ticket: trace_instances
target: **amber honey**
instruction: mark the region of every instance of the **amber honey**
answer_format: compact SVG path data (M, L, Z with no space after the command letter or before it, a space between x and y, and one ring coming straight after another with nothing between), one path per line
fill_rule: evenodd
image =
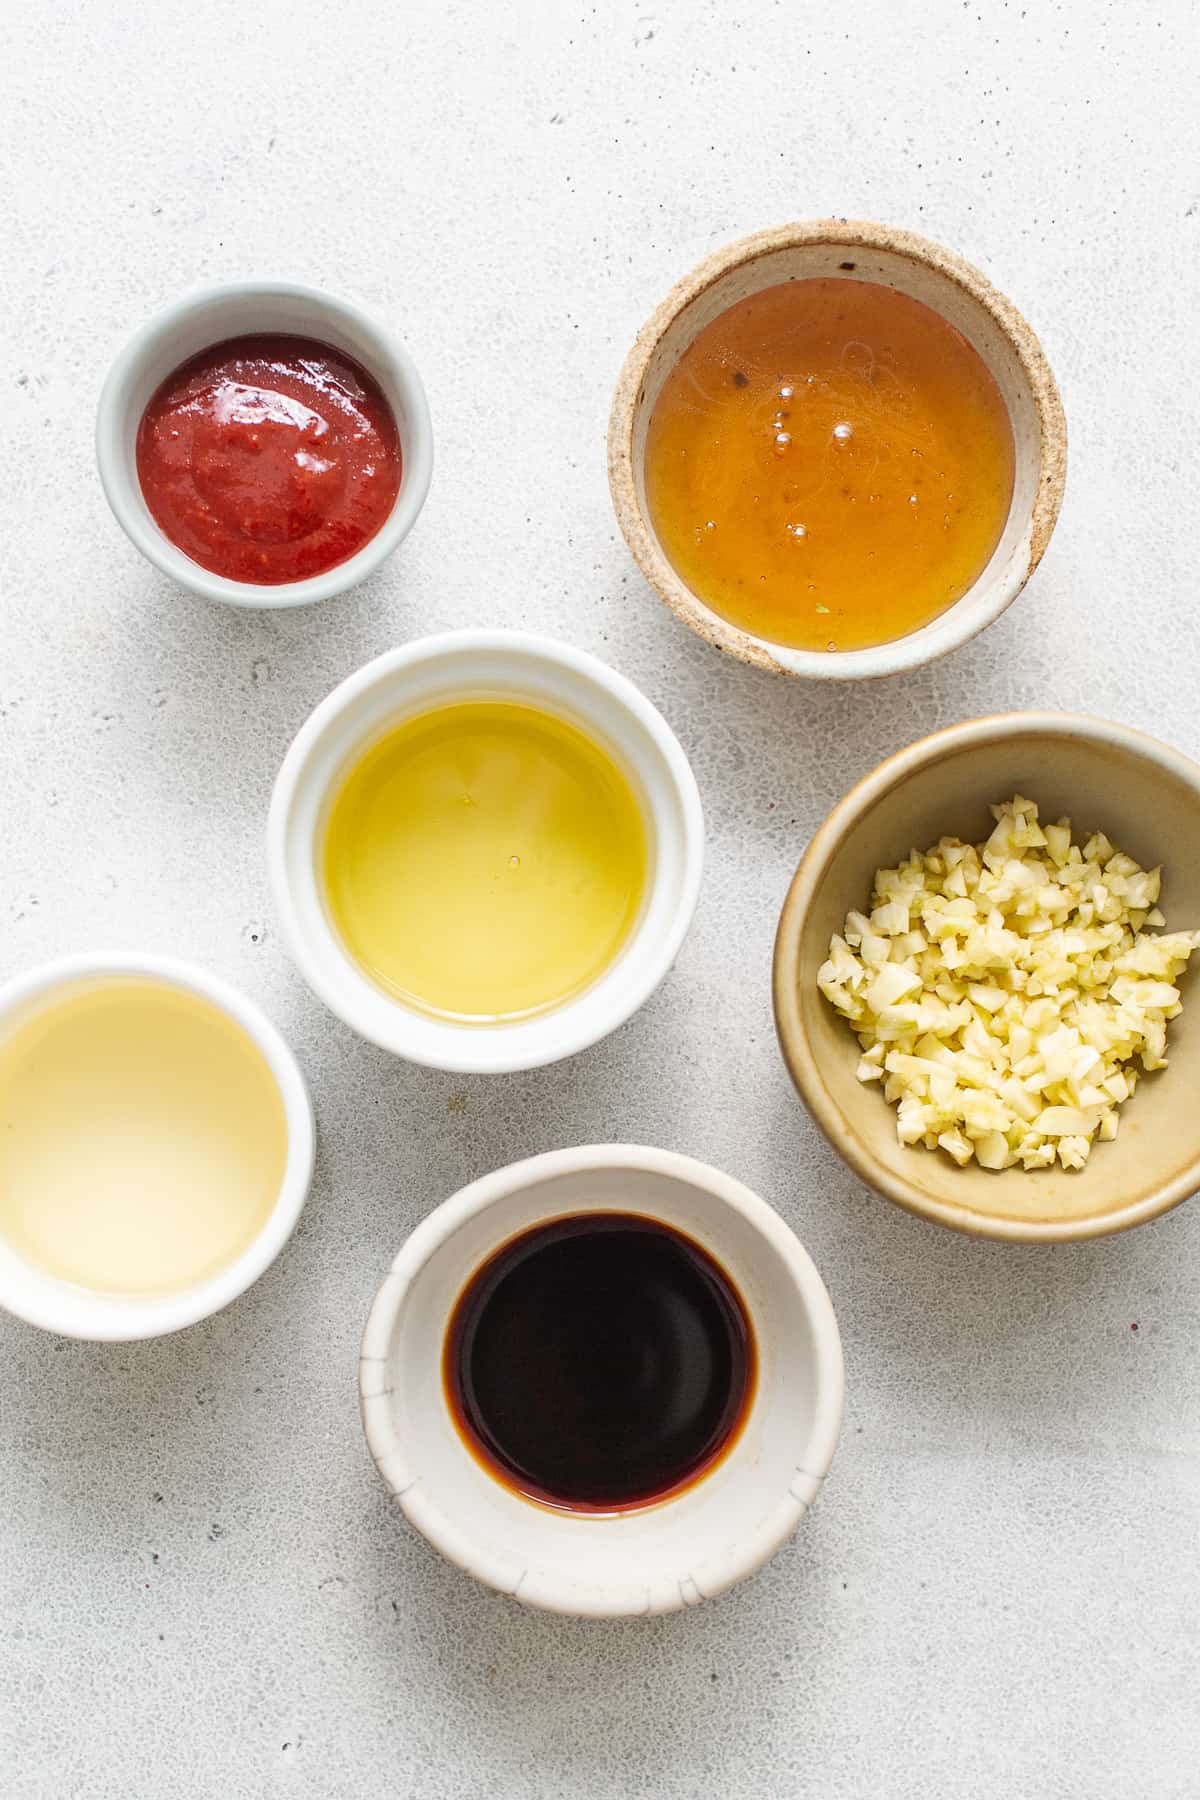
M712 610L749 633L782 645L809 650L852 650L889 642L929 623L964 594L987 564L1005 526L1012 494L1014 457L1011 423L999 387L971 343L931 308L880 284L838 278L800 280L760 291L735 304L700 333L668 377L653 410L646 443L646 497L659 542L682 579Z

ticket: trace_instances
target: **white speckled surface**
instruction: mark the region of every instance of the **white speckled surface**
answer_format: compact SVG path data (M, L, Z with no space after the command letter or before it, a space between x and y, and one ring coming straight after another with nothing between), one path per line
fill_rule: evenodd
M0 1791L7 1800L684 1797L928 1800L1192 1800L1200 1713L1200 1203L1125 1239L1028 1253L956 1239L865 1195L800 1114L773 1043L766 972L776 910L812 826L857 774L927 726L1031 702L1107 711L1199 755L1195 351L1200 233L1195 32L1187 1L807 6L750 1L600 6L209 0L202 8L46 1L6 13L0 468L4 554L0 675L0 971L98 941L174 949L243 983L288 1032L313 1082L323 1139L318 1182L299 1233L277 1268L225 1315L168 1341L127 1349L66 1344L0 1320ZM728 1168L779 1206L825 1273L845 1335L849 1408L841 1452L812 1518L764 1575L713 1605L650 1625L599 1626L528 1615L445 1568L388 1507L362 1442L355 1405L356 1344L372 1293L407 1229L452 1188L516 1155L597 1137L673 1145ZM819 691L760 675L708 651L651 599L616 536L604 479L608 395L633 332L674 278L715 244L762 224L834 210L917 227L975 259L1035 322L1062 384L1073 440L1065 512L1028 592L988 635L934 669L863 691ZM665 710L695 761L712 837L697 923L671 979L637 1021L577 1062L523 1079L458 1081L390 1063L328 1018L286 964L267 918L261 826L276 762L310 705L363 659L414 633L486 621L551 630L612 659ZM357 597L309 616L239 617L194 602L149 571L109 519L91 464L92 406L110 354L151 307L201 278L285 271L353 294L400 326L427 379L439 445L430 505L401 555Z

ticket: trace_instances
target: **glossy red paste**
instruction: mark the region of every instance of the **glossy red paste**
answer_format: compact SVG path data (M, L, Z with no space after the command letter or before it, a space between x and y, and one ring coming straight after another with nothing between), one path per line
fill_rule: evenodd
M347 355L313 340L283 334L239 337L213 346L179 367L155 392L140 422L137 441L137 471L147 506L167 538L202 567L230 579L261 584L287 583L316 575L352 556L378 531L393 507L401 477L401 448L394 416L376 381Z

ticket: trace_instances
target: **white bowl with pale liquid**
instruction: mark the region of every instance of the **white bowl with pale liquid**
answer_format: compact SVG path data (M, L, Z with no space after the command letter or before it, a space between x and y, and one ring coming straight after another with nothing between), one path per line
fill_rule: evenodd
M116 952L70 955L25 973L0 988L0 1307L60 1336L122 1342L166 1334L211 1315L245 1291L276 1258L296 1224L311 1182L316 1129L307 1088L291 1050L260 1009L228 984L194 966L161 955Z
M268 823L268 868L276 911L287 947L313 992L362 1037L413 1062L456 1072L499 1073L540 1067L586 1049L627 1020L660 984L675 959L695 911L703 861L703 817L697 785L686 756L666 721L632 683L596 658L554 640L512 630L470 630L429 637L388 652L351 675L315 709L288 750L276 782ZM646 836L646 873L640 909L616 955L590 984L533 1015L482 1022L446 1016L407 1003L380 984L353 954L332 916L321 864L333 799L350 770L395 727L443 707L475 700L513 704L559 719L587 738L615 763L636 795Z

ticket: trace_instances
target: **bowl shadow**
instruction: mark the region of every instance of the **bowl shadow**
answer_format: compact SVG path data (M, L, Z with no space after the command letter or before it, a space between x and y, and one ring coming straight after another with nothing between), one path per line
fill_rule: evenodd
M1142 1421L1149 1441L1170 1414L1169 1396L1156 1389L1150 1355L1157 1331L1175 1331L1176 1299L1183 1304L1182 1273L1200 1253L1200 1204L1186 1204L1133 1230L1075 1242L1028 1244L974 1238L912 1215L866 1187L827 1144L798 1100L784 1087L779 1096L779 1137L797 1143L796 1158L816 1179L823 1203L802 1232L829 1284L843 1334L847 1368L847 1422L840 1456L852 1455L854 1436L865 1431L873 1451L888 1449L899 1455L937 1443L981 1455L1001 1447L1085 1453L1109 1446L1128 1429L1130 1410L1145 1400Z
M796 1640L820 1642L827 1581L819 1572L831 1554L818 1507L770 1563L739 1586L694 1608L653 1618L584 1620L538 1612L495 1594L440 1559L405 1523L397 1508L372 1531L357 1581L374 1598L363 1622L364 1658L371 1682L386 1692L395 1675L397 1634L417 1635L422 1652L417 1673L421 1707L471 1721L470 1765L503 1771L537 1771L538 1792L593 1792L652 1795L663 1790L672 1769L696 1767L697 1745L710 1743L713 1762L723 1764L730 1747L713 1723L756 1710L747 1672L752 1645L772 1637L781 1668L797 1657ZM757 1717L754 1730L791 1741L793 1723ZM778 1627L791 1610L796 1618L795 1634Z

